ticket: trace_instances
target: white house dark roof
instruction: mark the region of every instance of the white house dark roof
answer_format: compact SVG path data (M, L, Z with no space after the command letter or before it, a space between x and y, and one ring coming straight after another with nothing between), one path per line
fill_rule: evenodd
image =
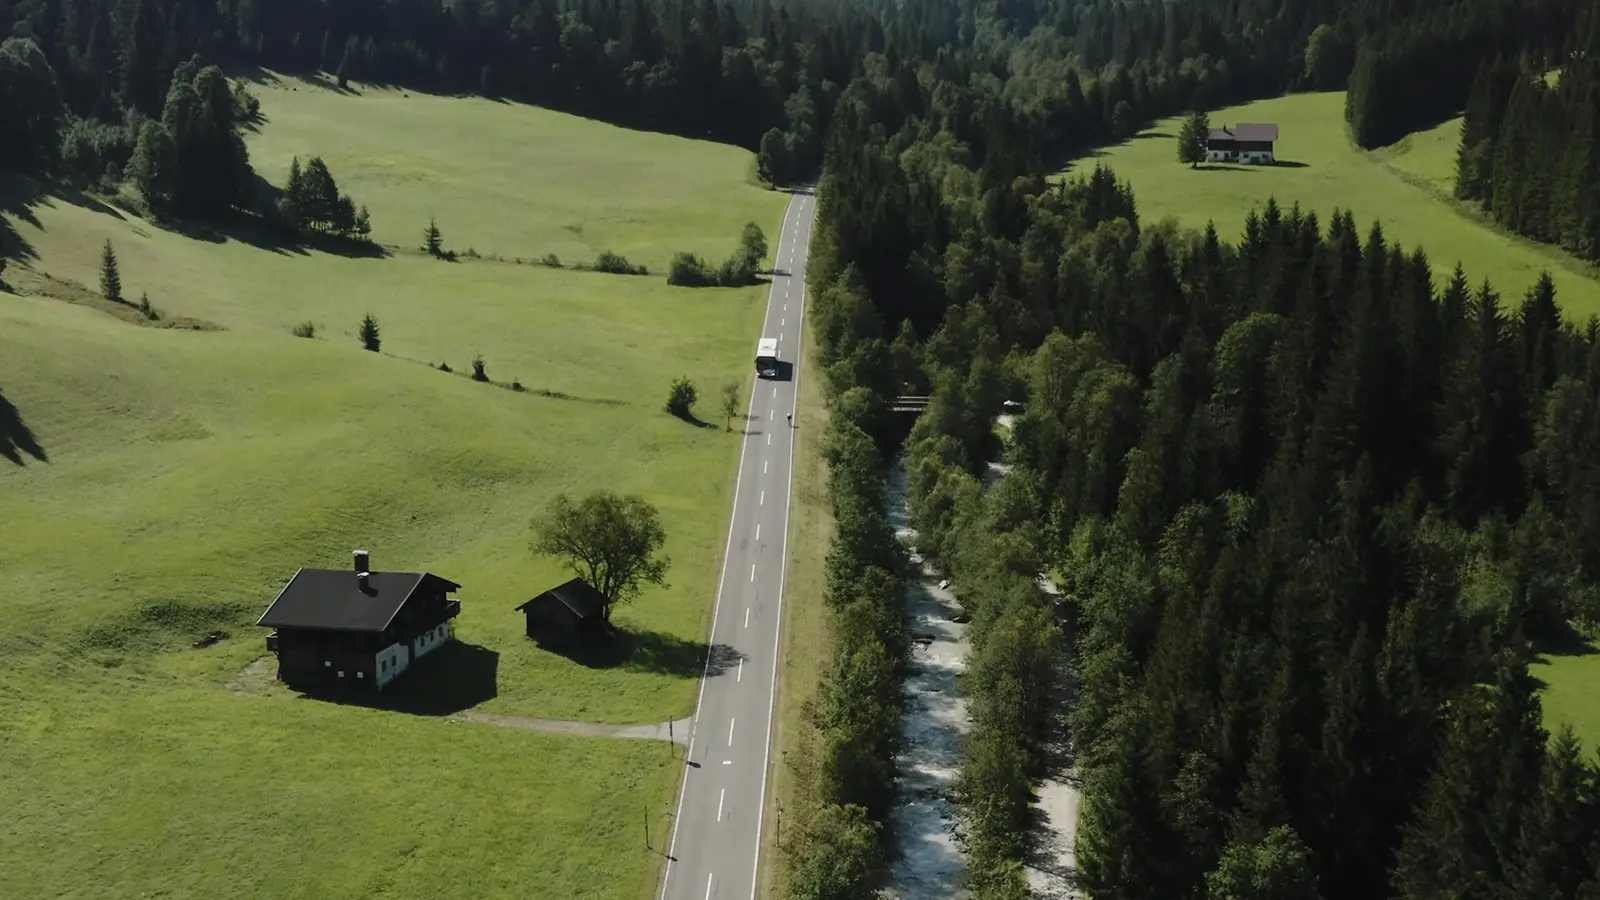
M1212 129L1209 133L1209 139L1216 141L1274 142L1278 139L1279 129L1277 124L1263 123L1240 123L1231 127Z
M261 626L359 632L382 632L408 600L424 585L447 592L460 589L460 585L429 573L370 572L363 588L356 572L350 569L302 569L298 571L257 623Z

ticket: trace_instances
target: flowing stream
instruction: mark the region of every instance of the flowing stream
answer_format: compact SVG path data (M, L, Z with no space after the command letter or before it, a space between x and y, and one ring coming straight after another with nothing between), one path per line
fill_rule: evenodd
M968 701L957 692L956 677L965 670L969 646L962 607L954 594L916 550L916 532L909 526L904 455L895 458L888 478L889 518L898 538L909 548L918 577L907 584L905 603L913 640L910 672L903 687L906 704L901 721L903 748L896 761L899 792L890 819L898 851L883 895L890 900L962 900L970 895L958 885L966 857L955 837L956 810L950 795L963 760L964 739L969 730ZM1030 888L1038 900L1077 900L1074 846L1080 791L1075 772L1064 755L1036 790L1040 824L1027 870ZM986 488L1005 476L1008 467L992 461L983 475ZM1042 576L1041 588L1053 597L1059 595L1059 588ZM998 423L1009 430L1012 416L1002 415Z
M961 764L965 734L969 728L966 699L957 694L956 677L965 667L968 644L964 636L968 626L952 621L963 612L953 593L938 586L940 579L915 550L916 533L909 527L903 455L895 460L889 475L889 519L901 541L907 545L920 576L906 585L906 606L913 642L910 672L903 688L906 704L901 720L903 748L897 760L899 790L890 821L899 853L893 863L885 896L894 900L952 900L968 896L958 885L965 862L964 853L954 837L955 809L949 796Z

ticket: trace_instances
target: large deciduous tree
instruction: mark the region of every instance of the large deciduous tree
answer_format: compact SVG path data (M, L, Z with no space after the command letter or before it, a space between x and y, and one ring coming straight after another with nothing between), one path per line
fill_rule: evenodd
M664 585L669 559L660 553L666 539L656 508L637 495L624 496L602 489L576 502L563 492L533 521L533 549L536 554L558 558L608 599L603 614L609 623L615 605L635 599L645 584Z

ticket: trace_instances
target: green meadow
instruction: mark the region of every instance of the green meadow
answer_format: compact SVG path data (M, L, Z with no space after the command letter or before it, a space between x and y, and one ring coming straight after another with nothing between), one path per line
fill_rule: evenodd
M1102 161L1133 186L1142 221L1153 223L1171 215L1182 225L1198 228L1213 220L1224 237L1241 233L1246 215L1273 196L1285 208L1295 203L1325 218L1336 208L1352 210L1364 234L1374 221L1381 224L1387 239L1409 247L1423 246L1441 280L1460 262L1475 285L1485 277L1514 305L1546 268L1557 284L1559 302L1576 320L1600 313L1600 286L1593 269L1553 248L1506 234L1451 200L1459 119L1412 136L1394 147L1371 153L1356 148L1346 135L1342 92L1293 95L1210 112L1212 127L1248 122L1278 123L1280 130L1276 151L1280 166L1205 165L1195 170L1177 161L1176 137L1181 128L1181 117L1161 121L1131 140L1074 164L1074 169Z
M731 500L736 444L712 408L721 383L749 384L749 346L760 326L765 289L669 289L663 275L622 276L515 263L553 253L572 263L609 249L657 269L679 248L718 258L732 251L744 221L776 229L786 199L749 183L750 154L716 145L637 133L525 106L268 80L256 84L266 121L247 139L257 171L280 185L290 156L323 155L343 189L370 208L376 240L395 246L381 259L274 246L246 231L166 231L126 211L13 176L0 183L11 260L0 295L0 436L16 462L0 459L0 659L0 798L14 813L0 835L0 865L21 895L647 897L662 859L643 845L644 822L662 835L680 772L663 743L566 737L464 722L432 714L471 708L494 714L617 723L660 722L690 713ZM430 715L305 700L260 677L265 631L252 624L298 567L346 567L355 547L370 549L377 569L430 570L460 583L459 653L439 660ZM556 493L640 492L660 509L672 563L667 581L618 614L638 650L620 665L591 669L534 647L514 606L569 576L557 562L532 558L528 522ZM125 296L148 294L161 319L144 325L92 301L102 244L117 248ZM669 381L684 374L701 386L700 427L662 412ZM413 252L431 215L451 248L502 257L443 262ZM364 353L354 335L364 313L379 319L383 351ZM463 377L475 356L485 361L489 385ZM290 334L303 321L316 325L312 340Z

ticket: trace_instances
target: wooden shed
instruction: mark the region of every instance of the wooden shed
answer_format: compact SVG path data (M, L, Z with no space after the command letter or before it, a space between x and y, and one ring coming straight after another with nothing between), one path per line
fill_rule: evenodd
M604 613L609 602L604 595L581 578L574 578L537 596L515 608L525 614L527 636L545 645L571 647L611 637L611 630Z

